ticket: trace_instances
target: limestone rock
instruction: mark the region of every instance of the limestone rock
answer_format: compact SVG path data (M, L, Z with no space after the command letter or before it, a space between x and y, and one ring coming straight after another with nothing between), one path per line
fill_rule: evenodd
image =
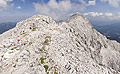
M79 13L76 13L64 21L60 22L55 22L51 17L40 15L36 15L32 17L17 23L16 27L0 35L0 74L51 74L120 74L120 45L118 42L109 40L104 36L95 30L87 19Z

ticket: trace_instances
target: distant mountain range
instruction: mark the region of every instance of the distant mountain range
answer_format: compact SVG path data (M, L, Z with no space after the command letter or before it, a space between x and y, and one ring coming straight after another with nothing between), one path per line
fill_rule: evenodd
M16 26L16 22L8 22L6 23L0 23L0 34L1 34L6 31L10 29L11 29Z
M116 23L107 25L99 25L99 23L97 24L98 23L94 23L92 22L93 25L96 30L97 30L106 36L108 36L106 37L112 40L115 40L119 42L120 42L120 23Z

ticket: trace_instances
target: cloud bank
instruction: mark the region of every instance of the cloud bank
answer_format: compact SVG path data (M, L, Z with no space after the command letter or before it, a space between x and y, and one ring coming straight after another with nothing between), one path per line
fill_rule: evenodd
M14 1L12 0L0 0L0 11L6 10L14 5L15 4L10 4L9 6L8 2Z
M92 0L94 1L88 1L88 6L91 5L96 5L96 0Z
M76 0L80 3L76 4L78 3L73 3L69 0L62 0L58 2L55 0L50 0L46 3L33 3L35 10L36 13L41 13L39 14L47 15L52 17L56 20L62 19L66 17L73 12L79 12L85 10L88 5L95 5L96 0L95 2L95 0L91 1L87 4L84 0Z
M120 7L120 0L100 0L103 2L107 2L112 6L116 8Z
M114 14L110 12L103 13L95 12L90 12L82 14L88 18L88 19L97 20L119 20L120 18L120 13Z

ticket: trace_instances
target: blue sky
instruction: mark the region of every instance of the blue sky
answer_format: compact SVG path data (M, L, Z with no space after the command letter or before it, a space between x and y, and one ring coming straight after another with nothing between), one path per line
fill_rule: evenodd
M61 20L66 18L72 14L76 12L79 12L84 15L90 19L97 20L119 20L120 18L120 0L0 0L0 22L14 22L22 20L34 15L37 14L47 15L52 17L53 19L57 20Z

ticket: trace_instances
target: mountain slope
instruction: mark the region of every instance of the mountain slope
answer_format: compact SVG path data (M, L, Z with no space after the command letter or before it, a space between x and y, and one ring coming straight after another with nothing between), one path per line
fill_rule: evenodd
M119 43L120 41L120 28L119 30L120 26L120 23L116 23L114 24L105 26L101 25L100 26L94 25L93 25L97 31L101 32L103 34L109 38L109 39L118 41Z
M13 22L9 22L7 23L0 23L0 34L1 34L6 31L15 27L16 25L17 24Z
M55 22L51 17L40 15L36 15L32 17L18 23L17 23L16 27L0 35L0 73L3 74L11 74L9 73L16 74L66 74L99 74L119 74L120 68L120 44L115 41L111 41L109 40L104 36L95 30L91 25L87 19L78 13L76 13L64 21L60 22Z

